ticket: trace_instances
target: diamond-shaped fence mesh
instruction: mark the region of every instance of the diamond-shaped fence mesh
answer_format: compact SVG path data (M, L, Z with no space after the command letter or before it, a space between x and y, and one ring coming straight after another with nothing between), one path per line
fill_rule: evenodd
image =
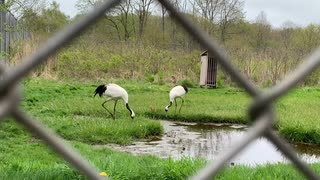
M259 89L241 74L239 70L231 64L231 62L225 51L218 46L213 39L208 36L205 32L195 25L182 14L178 12L168 0L158 0L169 12L172 17L195 39L205 48L211 53L215 54L220 64L231 76L236 83L247 91L252 97L252 105L248 109L248 113L253 123L243 139L238 142L233 148L219 155L216 160L199 171L192 179L211 179L235 156L248 145L256 139L261 137L265 137L271 142L289 159L299 172L303 174L309 179L319 179L319 176L304 162L298 158L295 151L284 141L276 134L272 130L272 125L275 118L273 114L272 103L291 89L313 71L320 63L320 50L317 50L308 57L306 59L305 63L301 65L280 83L267 91L263 91ZM49 39L48 42L37 51L22 61L22 63L10 69L1 63L0 68L1 79L0 86L0 122L6 116L11 116L18 122L22 124L45 141L48 145L72 165L90 179L102 179L97 170L77 152L70 147L57 135L49 129L45 128L40 122L30 117L20 108L19 104L20 98L19 83L23 77L27 75L30 71L47 59L51 55L68 43L82 32L102 16L109 10L121 2L120 0L110 0L103 3L103 4L75 23L68 26Z

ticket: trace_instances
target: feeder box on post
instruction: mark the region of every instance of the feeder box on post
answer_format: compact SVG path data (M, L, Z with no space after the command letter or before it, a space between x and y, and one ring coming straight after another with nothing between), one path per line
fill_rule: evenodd
M206 49L201 55L201 61L200 80L200 87L215 88L217 87L217 60L213 57L215 56L211 55Z

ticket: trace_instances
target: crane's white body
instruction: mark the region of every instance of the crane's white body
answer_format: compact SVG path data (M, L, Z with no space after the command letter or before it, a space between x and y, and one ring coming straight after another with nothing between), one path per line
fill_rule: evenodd
M171 89L170 94L169 92L170 101L173 101L175 98L180 97L181 97L186 94L186 93L185 89L181 86L175 86L175 87Z
M175 108L176 110L177 106L176 98L180 98L182 101L182 103L179 110L179 113L184 102L183 98L182 97L188 92L188 88L185 86L177 85L179 86L176 86L170 90L169 95L170 100L169 105L168 104L165 108L166 113L167 112L171 106L174 100L175 104Z
M128 94L126 90L120 86L116 84L111 84L113 83L106 85L107 89L105 90L104 95L108 96L109 97L113 100L123 99L124 103L128 103Z

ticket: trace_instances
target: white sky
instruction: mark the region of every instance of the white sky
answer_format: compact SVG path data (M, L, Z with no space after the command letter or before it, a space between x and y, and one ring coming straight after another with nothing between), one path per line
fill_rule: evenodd
M319 12L320 4L320 0L245 0L245 6L244 10L246 11L246 19L250 21L254 20L261 11L263 11L266 13L268 21L275 27L280 27L284 22L289 20L294 23L300 26L305 26L312 23L316 24L320 24L320 10Z
M280 27L284 22L289 20L297 25L303 26L307 25L311 23L320 24L320 0L245 0L245 7L244 5L245 16L248 21L254 21L255 19L261 11L265 12L267 16L267 20L275 27ZM78 0L54 0L60 4L60 9L69 16L72 17L77 14L77 10L75 5ZM53 0L47 0L50 2Z

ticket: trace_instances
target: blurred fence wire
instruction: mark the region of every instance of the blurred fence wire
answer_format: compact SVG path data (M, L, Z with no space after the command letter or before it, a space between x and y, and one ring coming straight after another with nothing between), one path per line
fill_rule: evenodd
M231 76L238 85L246 90L248 94L252 96L252 104L248 109L248 113L251 118L252 122L251 128L247 131L246 136L241 140L231 149L225 151L213 162L202 169L190 178L195 180L202 179L212 179L221 170L228 165L230 160L244 149L248 145L256 139L264 137L274 144L292 163L296 168L300 172L308 179L319 179L319 177L307 164L299 159L295 150L280 137L272 131L272 126L275 119L272 107L275 100L285 94L319 66L320 62L320 48L305 59L305 63L300 65L295 71L290 74L280 83L267 91L263 91L253 84L241 74L239 70L234 66L224 50L219 47L216 42L201 29L189 20L186 16L181 13L171 4L169 0L158 0L168 11L173 18L193 37L205 48L216 57L220 64ZM31 132L36 134L46 142L49 146L63 157L67 161L90 179L102 179L97 170L75 150L67 145L61 138L49 129L45 128L40 122L29 116L19 107L20 96L19 83L30 71L43 62L51 55L68 43L101 17L109 10L121 2L120 0L106 0L105 2L78 21L66 27L48 40L44 45L30 56L22 60L22 63L17 65L9 69L2 63L0 67L1 78L0 87L0 122L6 116L12 116L15 120L28 128ZM3 46L1 42L1 50L4 50L7 43ZM3 32L2 17L1 19L1 32ZM3 18L10 18L6 14Z

